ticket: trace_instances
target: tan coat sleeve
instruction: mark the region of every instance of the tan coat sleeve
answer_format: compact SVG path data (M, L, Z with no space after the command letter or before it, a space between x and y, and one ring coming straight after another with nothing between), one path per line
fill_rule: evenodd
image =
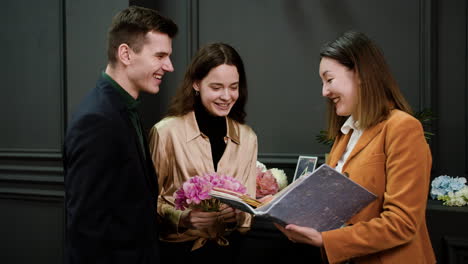
M171 159L168 158L166 150L165 141L161 139L156 126L155 126L150 130L149 139L149 146L152 160L158 175L159 193L166 193L163 191L169 187L172 183L172 167L169 163ZM178 224L181 216L183 212L175 209L174 200L173 196L167 196L159 195L158 200L158 206L157 210L159 215L163 218L165 222L170 224L174 230L178 230Z

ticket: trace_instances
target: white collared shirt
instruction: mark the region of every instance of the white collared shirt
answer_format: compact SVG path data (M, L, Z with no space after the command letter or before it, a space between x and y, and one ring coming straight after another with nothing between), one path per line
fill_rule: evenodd
M341 158L338 162L336 168L337 171L342 172L343 165L344 165L347 159L351 153L362 134L363 132L364 131L357 128L358 121L355 121L352 116L350 116L343 125L340 130L344 134L348 134L351 130L352 129L354 130L347 145L346 149Z

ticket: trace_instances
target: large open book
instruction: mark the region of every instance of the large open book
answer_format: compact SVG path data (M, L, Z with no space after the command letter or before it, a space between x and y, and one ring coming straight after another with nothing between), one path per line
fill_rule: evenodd
M375 195L329 166L324 164L308 176L299 178L274 196L272 200L265 204L261 204L256 208L247 203L253 204L242 196L227 193L215 190L211 191L211 196L233 207L249 213L257 217L266 217L282 225L289 224L311 227L321 232L338 228L342 226L345 222L375 199Z

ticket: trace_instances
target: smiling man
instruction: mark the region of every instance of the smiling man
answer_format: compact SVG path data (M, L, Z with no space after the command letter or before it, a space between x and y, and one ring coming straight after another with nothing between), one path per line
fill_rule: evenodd
M108 64L95 88L91 90L78 107L68 127L64 143L65 197L66 223L65 263L159 263L158 229L156 215L158 191L157 178L137 111L138 99L141 92L156 94L159 90L165 73L174 71L170 58L172 51L172 39L178 31L176 24L171 20L160 15L155 10L139 7L130 7L115 15L108 36Z

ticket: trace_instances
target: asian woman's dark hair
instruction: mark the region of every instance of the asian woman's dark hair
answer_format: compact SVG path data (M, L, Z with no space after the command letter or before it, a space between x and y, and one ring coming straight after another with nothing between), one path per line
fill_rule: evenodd
M359 121L359 125L360 129L365 129L373 126L386 119L392 109L398 109L411 114L411 108L402 94L397 83L392 74L383 54L376 44L363 33L352 31L348 31L335 40L324 45L320 52L320 58L329 58L334 60L351 70L355 71L360 81L358 88L358 100L355 119ZM333 140L339 133L340 129L347 117L337 115L335 107L332 101L328 98L328 137Z

